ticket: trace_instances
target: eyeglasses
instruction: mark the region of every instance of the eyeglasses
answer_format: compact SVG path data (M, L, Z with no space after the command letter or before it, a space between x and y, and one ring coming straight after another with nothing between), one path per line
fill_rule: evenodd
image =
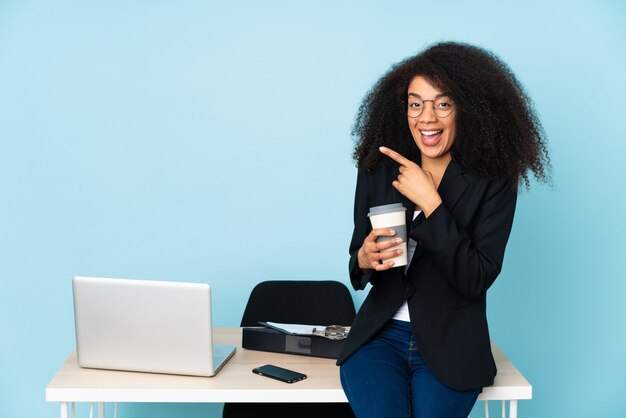
M444 118L450 115L455 107L455 106L451 99L447 97L442 97L435 100L422 100L416 97L410 96L407 103L407 116L411 118L419 117L423 112L426 102L431 102L433 107L434 112L437 117Z

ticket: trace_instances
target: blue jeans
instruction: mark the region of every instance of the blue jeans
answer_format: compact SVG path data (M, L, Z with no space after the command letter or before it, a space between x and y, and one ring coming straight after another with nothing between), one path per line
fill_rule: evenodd
M347 359L340 369L341 383L352 408L358 418L408 417L417 418L467 418L481 390L457 391L446 386L435 377L424 362L414 340L409 322L391 320L373 339Z

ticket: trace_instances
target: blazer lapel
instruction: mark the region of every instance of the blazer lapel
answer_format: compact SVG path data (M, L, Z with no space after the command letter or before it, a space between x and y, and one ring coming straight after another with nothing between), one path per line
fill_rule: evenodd
M453 161L451 161L446 169L438 190L443 202L442 204L450 211L452 210L468 186L467 182L463 175L464 171L460 166ZM407 208L407 227L412 224L415 204L402 195L404 203ZM416 264L415 262L423 252L423 246L417 245L411 261L409 265L409 270ZM424 218L423 212L418 217ZM421 222L425 221L422 218Z
M439 186L438 191L442 199L443 203L448 210L452 210L465 190L469 186L463 175L465 171L457 164L452 160L447 167L441 182ZM413 220L413 216L416 204L396 190L393 190L406 209L406 217L407 225L411 224Z
M468 186L467 181L463 175L464 171L460 166L453 161L451 161L448 166L441 181L438 191L446 208L451 212L454 207Z

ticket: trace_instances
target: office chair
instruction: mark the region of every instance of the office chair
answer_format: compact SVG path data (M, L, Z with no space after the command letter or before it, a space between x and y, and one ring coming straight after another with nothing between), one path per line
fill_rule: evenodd
M240 326L259 326L258 321L269 321L273 322L328 325L350 325L356 315L352 298L346 286L336 281L265 281L255 286L251 293ZM348 403L245 403L241 404L225 403L222 418L319 418L355 418L354 414Z

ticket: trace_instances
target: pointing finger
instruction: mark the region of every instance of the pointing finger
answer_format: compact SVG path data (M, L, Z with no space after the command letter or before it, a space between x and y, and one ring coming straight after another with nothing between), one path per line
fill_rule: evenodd
M414 164L414 163L397 152L389 148L385 147L380 147L379 149L381 153L385 154L391 158L395 161L402 165L407 166Z

